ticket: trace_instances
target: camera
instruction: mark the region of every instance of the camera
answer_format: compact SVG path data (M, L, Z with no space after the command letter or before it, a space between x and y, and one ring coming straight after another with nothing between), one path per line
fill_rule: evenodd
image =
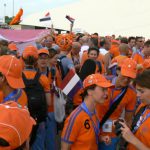
M119 119L114 123L115 127L115 132L117 136L120 136L121 134L121 127L123 127L120 123L120 122L124 122L124 120L123 119Z

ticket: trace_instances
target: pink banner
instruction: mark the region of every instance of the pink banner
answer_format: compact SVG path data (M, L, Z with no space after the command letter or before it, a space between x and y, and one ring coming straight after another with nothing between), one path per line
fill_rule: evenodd
M49 30L14 30L4 29L0 29L0 38L3 39L10 41L19 42L26 42L33 41L39 38L44 36L45 35L49 33Z

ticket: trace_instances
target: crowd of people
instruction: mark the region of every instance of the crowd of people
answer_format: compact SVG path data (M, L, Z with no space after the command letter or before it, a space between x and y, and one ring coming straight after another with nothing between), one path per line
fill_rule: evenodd
M25 150L60 150L121 150L125 149L130 150L150 150L150 59L150 40L146 40L142 37L122 37L116 38L115 35L103 37L99 36L98 33L90 34L76 33L55 34L51 32L35 41L36 46L30 45L25 47L21 55L16 43L0 40L0 131L0 149L5 150ZM65 100L65 115L61 121L57 121L55 110L59 108L55 106L55 102L60 98L60 90L65 78L70 71L79 76L83 86L71 98L64 94L62 95Z

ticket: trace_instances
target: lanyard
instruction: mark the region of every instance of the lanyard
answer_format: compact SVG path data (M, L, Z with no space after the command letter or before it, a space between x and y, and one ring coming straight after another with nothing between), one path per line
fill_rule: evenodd
M88 109L84 101L81 105L81 108L87 113L90 118L90 119L92 122L92 126L93 126L96 138L97 145L98 143L99 139L98 141L99 131L100 123L98 119L97 120L97 124L96 126L92 118L92 114Z
M147 114L144 118L142 117L146 111L148 109L146 108L144 112L142 114L137 123L132 132L135 133L138 129L143 123L145 121L150 117L150 113Z
M111 93L110 107L111 107L113 103L117 101L120 96L125 92L126 88L122 88L122 90L119 95L117 95L113 100L114 91L117 89L115 88L114 88Z
M17 97L18 92L19 92L21 91L17 89L15 90L8 95L8 96L4 98L3 102L8 102L6 101L12 100L17 101L17 99L18 95Z

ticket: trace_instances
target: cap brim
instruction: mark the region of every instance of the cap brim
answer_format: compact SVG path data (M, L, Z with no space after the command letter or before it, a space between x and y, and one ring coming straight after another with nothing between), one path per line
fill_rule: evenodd
M121 71L121 75L132 78L132 79L136 78L136 73L126 70L122 69Z
M22 77L20 78L16 78L8 76L6 76L6 78L8 82L8 83L12 88L16 89L21 88L25 88L25 87Z
M99 87L108 88L114 86L114 85L109 82L103 82L102 83L98 83L95 85L101 86Z

